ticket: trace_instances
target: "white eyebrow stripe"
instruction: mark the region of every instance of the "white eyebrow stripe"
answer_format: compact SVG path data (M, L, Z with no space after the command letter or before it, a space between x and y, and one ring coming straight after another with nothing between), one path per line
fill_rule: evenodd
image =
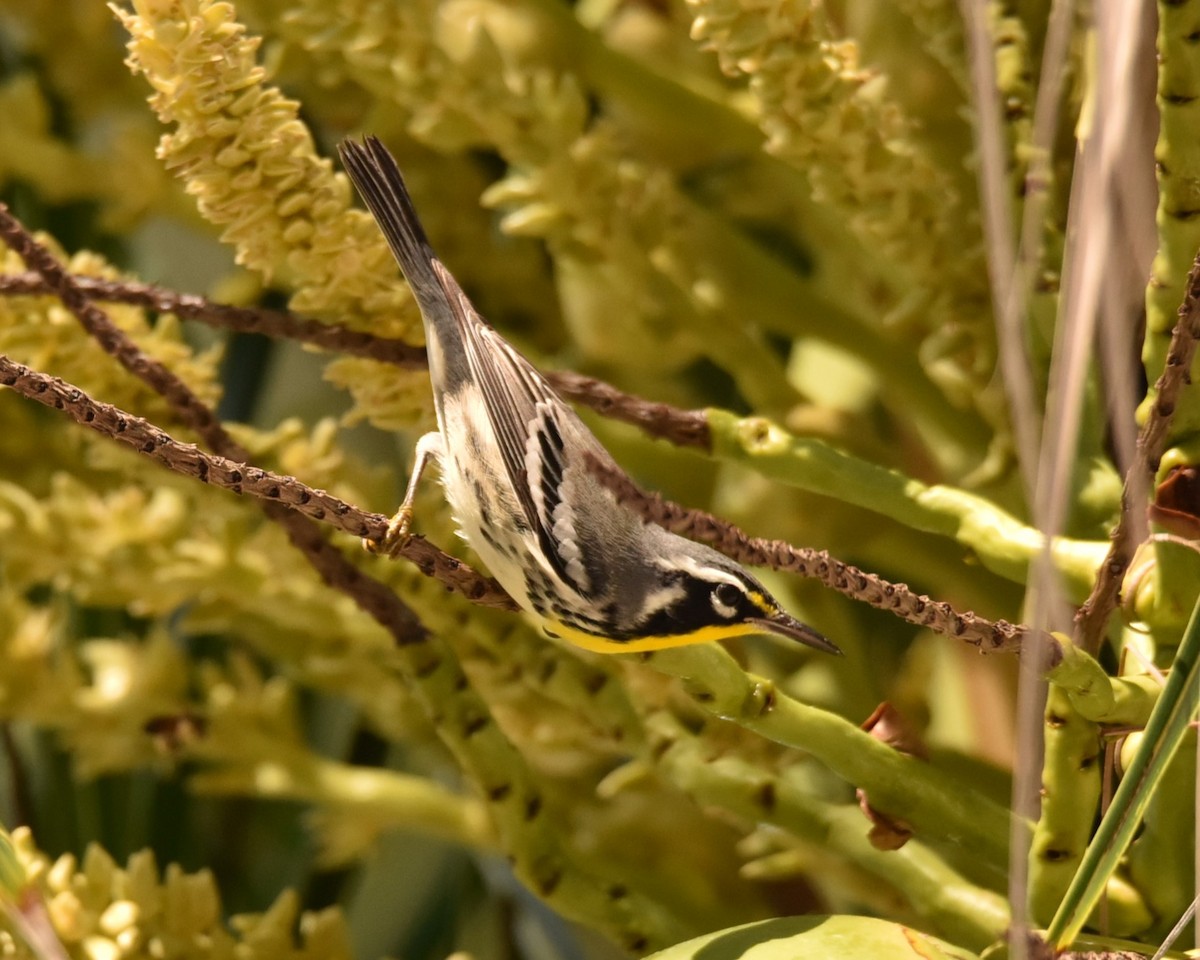
M682 570L696 578L713 584L722 583L727 583L734 586L744 593L749 589L746 582L735 574L714 567L701 564L695 558L685 554L680 554L672 557L656 558L656 564L666 571Z

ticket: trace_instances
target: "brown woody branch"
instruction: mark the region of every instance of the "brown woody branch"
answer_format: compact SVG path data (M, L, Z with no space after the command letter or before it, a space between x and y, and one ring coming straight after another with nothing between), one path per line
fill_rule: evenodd
M94 300L131 304L228 329L293 340L329 350L405 367L420 367L426 364L426 349L398 339L381 337L337 325L302 319L288 312L219 304L197 295L181 294L156 285L127 281L116 281L73 275L74 284ZM568 371L552 371L544 374L563 396L588 407L606 417L633 424L650 435L679 445L710 449L709 427L704 413L652 402L623 392L601 380ZM0 276L0 295L54 295L54 290L37 272Z
M1120 517L1112 533L1109 550L1099 572L1091 594L1077 612L1075 643L1084 650L1094 653L1099 647L1110 616L1118 604L1124 575L1132 559L1135 547L1130 519L1134 491L1143 487L1157 472L1167 442L1169 429L1181 391L1191 380L1191 366L1200 336L1200 253L1198 253L1189 274L1184 300L1178 311L1178 320L1173 330L1164 369L1155 386L1155 401L1139 433L1136 456L1127 473L1122 492Z
M165 398L185 424L193 428L211 449L230 460L249 462L248 452L227 433L214 414L174 373L147 355L96 306L57 260L30 235L4 204L0 203L0 237L47 285L99 344L125 367ZM352 597L359 606L390 632L397 644L406 645L425 642L429 634L414 613L387 585L368 575L349 562L312 521L278 502L264 501L261 507L269 518L283 527L293 545L305 555L324 582Z
M57 378L41 374L0 354L0 384L28 398L65 413L71 419L107 437L126 444L176 473L243 495L279 505L356 537L382 543L390 520L386 516L362 510L322 490L309 487L297 479L200 451L195 445L180 442L146 420L89 397L85 392ZM482 576L462 562L443 553L419 535L411 537L402 554L427 575L437 579L456 592L481 605L511 610L517 607L495 581Z
M565 397L587 406L603 416L632 424L651 436L668 441L677 446L696 447L708 453L711 449L711 434L706 415L702 410L686 410L663 403L652 402L623 392L603 381L568 371L553 371L545 374L557 391Z
M825 551L796 547L783 541L752 537L734 525L709 513L687 508L638 487L627 475L591 456L588 465L600 481L617 496L619 501L648 520L676 533L704 542L742 563L795 573L804 577L816 579L828 587L851 598L888 611L909 622L976 646L982 653L1019 652L1032 635L1031 628L1003 620L991 621L970 612L958 612L948 603L913 593L905 584L895 584L835 559ZM1061 648L1052 637L1044 635L1047 652L1046 670L1061 660Z
M285 525L293 542L307 553L329 583L346 589L379 618L396 620L396 604L407 613L399 620L415 623L415 618L387 587L362 573L323 540L306 516L371 541L382 541L388 522L384 516L366 512L294 479L246 465L250 455L223 430L211 411L171 372L141 352L88 298L129 303L241 331L296 339L322 348L412 367L424 361L424 349L399 341L297 318L285 312L228 306L147 284L71 276L0 206L0 233L35 272L0 277L0 294L57 294L105 348L170 401L182 418L223 456L210 456L134 416L90 398L74 387L5 359L0 360L0 382L33 399L62 410L78 422L128 443L174 471L262 499L269 516ZM628 478L594 461L593 468L622 501L652 522L707 543L744 563L794 572L915 623L977 646L983 652L1018 651L1030 632L1029 627L981 618L886 581L818 551L752 537L711 514L687 509L641 490ZM546 375L564 396L679 445L711 448L706 414L636 398L596 379L567 371ZM478 603L512 610L516 606L499 585L415 536L406 543L400 553L431 576ZM1049 642L1051 661L1060 656L1057 643Z
M894 584L830 557L828 553L751 537L733 525L710 514L686 508L640 489L625 475L593 459L591 466L599 478L627 505L652 522L707 543L743 563L787 571L818 580L841 593L980 648L983 653L1017 651L1029 634L1029 628L957 612L949 604L914 595L906 586ZM322 490L311 488L297 479L200 451L195 445L182 443L143 419L96 400L63 380L36 372L0 354L0 384L28 398L65 413L71 419L103 435L126 444L176 473L286 508L357 537L382 543L389 521L385 515L363 511ZM498 584L444 553L416 535L406 544L404 555L420 569L478 604L512 610L516 606Z
M337 325L302 319L290 313L257 307L249 308L216 303L201 296L180 293L155 285L125 280L116 281L72 274L73 283L95 301L129 304L234 331L259 334L278 339L290 339L331 351L366 357L399 366L424 367L427 361L425 348L398 339L381 337ZM48 283L36 271L18 274L0 275L0 294L12 296L29 295L55 295Z

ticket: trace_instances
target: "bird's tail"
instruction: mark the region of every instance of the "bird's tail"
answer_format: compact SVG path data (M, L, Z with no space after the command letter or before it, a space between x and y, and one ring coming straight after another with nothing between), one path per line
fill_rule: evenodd
M434 266L436 258L426 236L395 160L377 137L366 136L361 144L346 139L338 147L346 170L383 232L411 288L422 306L444 303L446 294Z

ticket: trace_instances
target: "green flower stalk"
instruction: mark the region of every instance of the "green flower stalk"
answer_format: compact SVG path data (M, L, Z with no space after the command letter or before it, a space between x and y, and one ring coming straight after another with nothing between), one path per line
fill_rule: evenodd
M862 67L854 41L834 36L824 7L806 1L739 3L728 0L694 0L692 36L716 52L726 74L748 77L768 149L803 170L812 182L815 200L844 212L865 246L889 263L894 291L882 318L883 331L920 330L926 338L921 354L927 371L958 404L980 401L978 387L990 377L995 351L989 326L966 323L966 317L987 316L981 239L953 178L930 159L916 134L915 125L889 95L886 76ZM1001 417L995 406L979 411L995 424ZM920 245L910 243L913 235L922 237Z
M980 495L945 485L930 486L843 453L818 440L793 436L770 421L759 417L740 418L723 411L709 410L708 417L715 456L748 465L764 476L890 517L915 530L952 537L975 554L985 566L1008 579L1025 583L1031 562L1044 550L1044 537ZM1051 555L1071 594L1082 599L1107 551L1104 543L1057 538L1051 545Z
M247 35L231 4L209 0L138 0L131 12L113 8L130 36L128 64L156 90L151 102L161 120L175 129L162 138L158 153L168 168L183 180L204 219L223 228L222 239L236 247L238 262L293 290L291 306L299 311L368 325L374 332L420 340L420 322L403 285L397 283L393 260L368 214L350 209L350 186L316 150L310 132L298 117L299 105L266 82L266 70L255 61L260 41ZM409 424L429 410L428 389L424 378L375 374L355 380L360 397L381 424Z
M213 677L203 706L204 732L191 742L184 741L183 755L203 765L189 780L191 788L199 792L300 800L317 808L337 846L326 846L323 859L326 864L343 863L364 853L387 830L402 829L449 839L475 850L494 850L496 840L484 801L451 791L427 778L402 772L354 766L325 759L305 746L296 723L294 690L279 677L265 683L252 681L252 670L247 663L224 678ZM353 847L348 845L351 826L354 834ZM345 823L340 831L334 824Z
M913 840L897 851L883 851L873 846L863 830L862 814L856 807L823 802L812 797L784 773L774 773L730 755L721 756L714 745L708 746L676 719L661 711L647 720L655 739L653 754L665 774L699 802L731 810L749 821L773 824L811 848L813 858L843 858L861 871L864 888L853 893L867 901L879 896L873 885L888 884L891 896L904 898L911 909L932 931L975 949L981 949L1000 937L1010 918L1001 896L970 884L923 844Z
M815 756L840 776L869 794L872 805L886 814L913 825L919 835L931 841L941 837L966 845L976 852L980 873L1001 876L1007 852L1008 814L1002 808L951 781L945 773L897 751L836 715L802 703L780 692L772 682L743 672L726 652L715 646L704 646L657 652L649 658L655 668L684 679L691 698L706 712L732 721L771 740Z
M1196 194L1200 176L1200 145L1195 136L1197 117L1200 113L1200 54L1190 36L1194 30L1192 5L1162 2L1158 4L1159 31L1158 36L1159 64L1157 101L1160 113L1160 132L1155 152L1159 192L1157 218L1159 246L1146 296L1147 329L1143 349L1143 360L1149 384L1154 384L1163 369L1171 333L1182 296L1187 275L1200 244L1200 217L1196 216ZM1193 388L1185 391L1173 420L1172 437L1183 442L1200 430L1200 414ZM1146 410L1153 401L1154 393L1151 389L1142 407Z
M1030 855L1030 907L1034 922L1041 927L1048 923L1072 878L1086 848L1100 796L1103 761L1098 725L1083 718L1074 710L1065 691L1053 684L1049 689L1045 715L1044 747L1045 755L1041 786L1042 811L1034 830ZM1114 933L1137 933L1119 920Z

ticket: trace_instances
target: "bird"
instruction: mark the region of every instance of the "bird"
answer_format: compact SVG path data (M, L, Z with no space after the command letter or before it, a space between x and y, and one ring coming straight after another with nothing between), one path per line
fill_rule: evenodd
M712 549L642 520L596 478L589 456L610 471L621 471L603 446L536 368L482 318L430 245L395 159L377 137L365 136L361 143L348 139L338 145L343 165L386 239L422 313L438 429L419 438L405 496L376 552L394 555L410 535L414 494L429 462L439 463L443 488L462 536L520 608L533 616L550 636L602 654L643 652L758 633L775 634L836 655L842 651L819 632L787 613L765 587L737 562Z

